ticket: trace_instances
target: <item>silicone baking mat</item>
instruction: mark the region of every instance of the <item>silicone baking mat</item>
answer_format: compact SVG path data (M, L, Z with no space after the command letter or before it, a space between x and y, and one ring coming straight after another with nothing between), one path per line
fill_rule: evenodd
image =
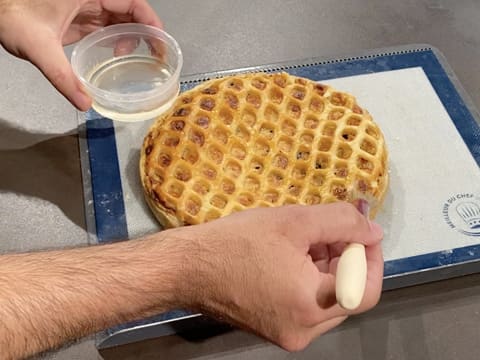
M328 84L355 95L360 105L369 111L384 133L390 156L390 189L377 220L386 229L383 247L385 259L385 277L384 288L388 289L441 279L480 271L480 130L477 112L462 89L442 55L435 49L429 46L412 45L393 49L372 51L353 57L326 60L318 59L232 70L186 77L182 81L182 90L186 90L207 79L238 72L265 71L284 71ZM80 116L80 127L85 130L81 143L86 207L89 229L94 241L105 242L138 237L147 233L161 230L144 201L138 173L139 153L143 138L152 122L130 123L113 122L92 111ZM204 320L199 315L177 310L150 319L110 329L99 340L100 347L105 347L174 332L185 325Z

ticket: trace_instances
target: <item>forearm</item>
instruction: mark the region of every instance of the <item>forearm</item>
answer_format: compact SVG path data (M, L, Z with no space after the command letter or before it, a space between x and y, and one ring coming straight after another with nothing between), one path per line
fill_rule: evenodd
M158 234L150 238L107 245L61 251L52 251L28 254L6 255L0 257L0 346L3 358L21 358L48 349L57 347L67 341L78 338L113 325L172 309L179 277L182 272L181 243L173 247Z
M330 300L335 296L335 266L345 243L363 243L366 247L368 276L363 300L356 312L366 311L379 301L383 276L383 261L380 243L383 233L379 226L370 222L351 205L344 203L315 206L284 206L271 209L262 208L244 211L201 225L172 229L142 240L80 249L29 254L0 256L0 350L2 359L22 358L112 325L176 308L194 309L254 332L291 351L303 349L312 339L339 324L349 313Z

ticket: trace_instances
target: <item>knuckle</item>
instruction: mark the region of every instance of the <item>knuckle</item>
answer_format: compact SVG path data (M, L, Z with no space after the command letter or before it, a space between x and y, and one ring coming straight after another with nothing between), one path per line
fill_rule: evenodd
M285 211L285 213L294 215L295 216L299 216L301 212L301 211L304 207L304 206L297 204L287 204L289 205L285 205L281 208Z
M348 202L338 202L334 204L337 208L337 212L338 211L344 214L350 215L355 213L358 212L353 204L352 204Z
M371 297L367 303L365 307L365 311L371 310L372 309L379 303L381 296L381 292L380 290L372 296Z
M297 300L295 307L295 312L293 315L294 319L294 323L299 326L303 326L308 327L315 325L315 318L312 304L310 302L303 300Z
M308 209L306 206L297 204L293 204L289 205L283 206L286 215L289 220L290 224L292 223L301 222L301 223L305 221L305 218L307 214Z
M309 339L304 334L300 335L296 333L292 332L287 332L289 333L282 334L279 340L278 345L284 349L289 352L297 352L302 350L306 348L309 343Z
M54 68L56 69L52 69L50 74L49 76L51 81L55 84L59 85L63 85L66 81L68 77L68 71L62 68Z
M286 234L289 234L292 230L292 224L301 224L304 219L304 214L302 210L304 207L300 205L288 205L277 208L277 212L273 220L279 232Z

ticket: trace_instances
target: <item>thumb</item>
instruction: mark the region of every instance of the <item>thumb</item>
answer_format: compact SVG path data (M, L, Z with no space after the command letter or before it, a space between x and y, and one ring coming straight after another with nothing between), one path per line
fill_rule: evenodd
M75 107L82 111L88 110L91 106L91 99L86 93L80 81L75 75L70 63L67 58L60 43L57 39L47 38L37 38L35 43L30 43L28 48L23 50L25 57L37 67L59 92L65 96Z

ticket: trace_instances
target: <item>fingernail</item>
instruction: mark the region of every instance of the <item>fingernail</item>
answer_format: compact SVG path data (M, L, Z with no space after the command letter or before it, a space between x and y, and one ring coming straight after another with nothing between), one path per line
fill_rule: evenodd
M361 199L358 202L358 209L364 216L368 216L368 215L370 211L370 206L368 202L368 201Z
M374 222L369 220L369 223L370 229L375 235L377 237L381 239L383 239L383 231L382 227L378 224Z

